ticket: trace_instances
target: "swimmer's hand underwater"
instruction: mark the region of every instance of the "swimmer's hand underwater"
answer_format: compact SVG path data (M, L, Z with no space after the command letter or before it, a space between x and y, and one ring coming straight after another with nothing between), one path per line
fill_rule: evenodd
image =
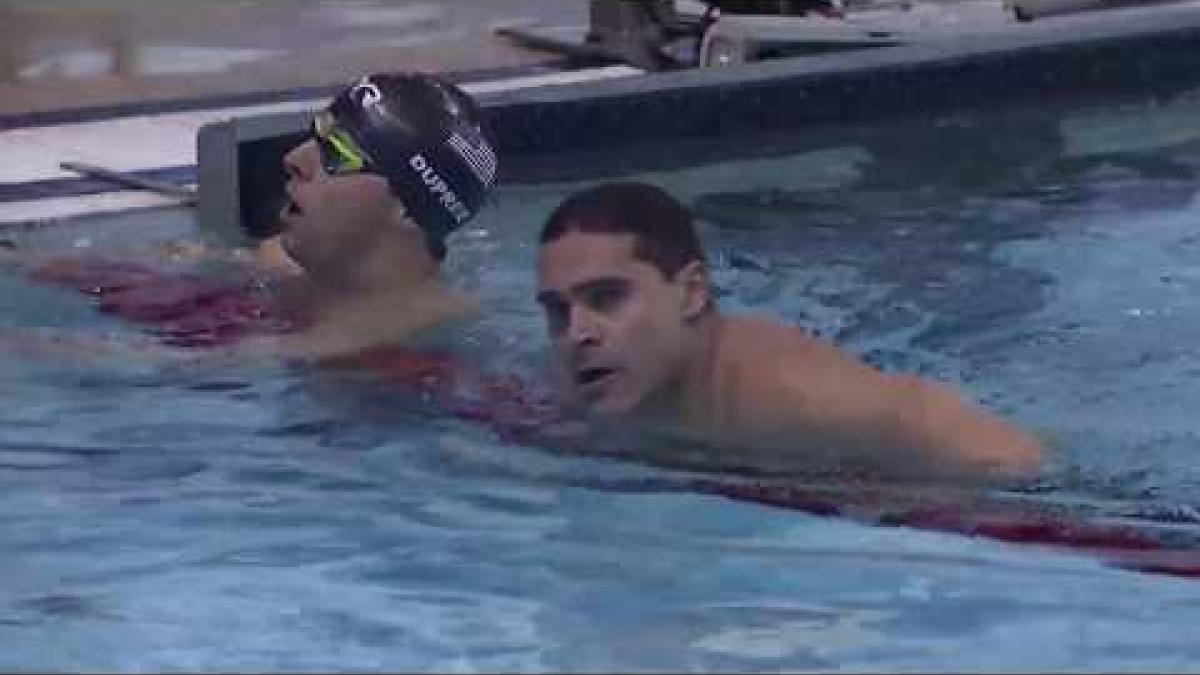
M209 245L199 241L182 239L168 242L161 247L160 251L165 259L173 263L185 263L218 262L249 266L257 270L262 274L281 277L295 276L303 274L303 270L283 249L278 235L263 240L250 247L223 247Z
M246 358L277 358L293 360L319 360L354 354L371 348L407 344L420 337L425 332L474 315L480 310L477 301L472 297L449 288L434 279L414 287L350 300L331 305L317 316L311 327L294 333L250 337L230 349Z

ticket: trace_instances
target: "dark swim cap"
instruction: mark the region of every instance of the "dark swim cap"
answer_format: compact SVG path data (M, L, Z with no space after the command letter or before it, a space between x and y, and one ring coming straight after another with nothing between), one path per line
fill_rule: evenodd
M478 106L460 87L435 76L418 73L368 75L338 94L327 109L338 126L350 135L367 156L367 169L383 175L414 221L424 230L431 250L439 259L445 256L444 237L474 217L496 182L497 160Z

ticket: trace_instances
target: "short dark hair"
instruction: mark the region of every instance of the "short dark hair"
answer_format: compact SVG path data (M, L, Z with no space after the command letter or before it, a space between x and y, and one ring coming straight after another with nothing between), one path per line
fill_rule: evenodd
M543 226L539 239L539 245L551 243L569 232L631 234L635 237L634 257L655 266L667 279L671 279L688 263L695 260L704 261L704 256L690 211L660 187L637 181L621 181L607 183L580 191L568 197L553 211Z

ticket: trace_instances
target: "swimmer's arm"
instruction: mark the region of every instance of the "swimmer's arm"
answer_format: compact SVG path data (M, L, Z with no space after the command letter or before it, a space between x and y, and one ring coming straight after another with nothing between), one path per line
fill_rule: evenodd
M435 330L479 312L478 302L474 297L442 285L439 281L431 281L390 302L386 312L386 320L381 320L379 307L373 306L351 309L334 320L321 321L313 328L294 334L249 341L241 348L245 353L287 359L318 360L354 354L373 347L413 344Z
M283 249L279 234L262 240L249 247L219 247L188 240L173 241L163 245L161 251L166 258L174 262L182 262L219 261L250 265L259 271L273 276L284 277L303 274L303 271Z
M788 368L783 380L790 399L808 425L815 426L824 436L842 441L850 453L877 459L882 467L919 468L920 472L1003 477L1029 476L1038 470L1043 448L1033 436L970 403L948 387L917 376L885 374L828 345L820 345L807 358L817 360L806 367ZM898 449L917 453L916 457L897 456Z
M1043 449L1035 437L963 398L956 392L943 385L911 375L889 377L895 390L891 394L897 401L897 436L909 440L909 447L926 448L970 470L981 470L986 473L1006 477L1030 476L1039 470Z

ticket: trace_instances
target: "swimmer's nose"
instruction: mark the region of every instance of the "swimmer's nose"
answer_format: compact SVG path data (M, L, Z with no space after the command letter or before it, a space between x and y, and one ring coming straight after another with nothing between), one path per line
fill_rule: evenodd
M571 309L570 322L568 329L568 338L572 346L578 348L598 345L600 341L600 328L591 313L578 307Z
M315 140L310 139L293 148L284 156L283 163L287 174L289 178L301 180L312 180L320 170L320 152Z

